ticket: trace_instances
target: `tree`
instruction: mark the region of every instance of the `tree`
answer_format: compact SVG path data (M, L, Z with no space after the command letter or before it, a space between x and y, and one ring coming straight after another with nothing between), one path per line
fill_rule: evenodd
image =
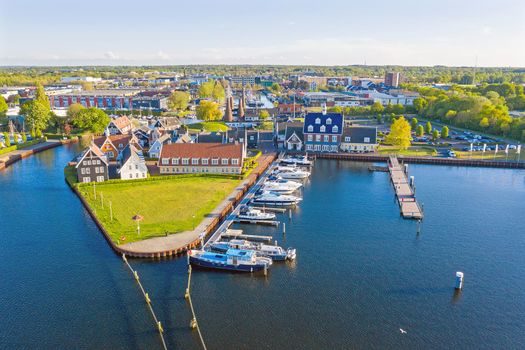
M444 138L448 138L449 136L449 128L446 126L444 126L441 131L441 137Z
M432 125L430 121L427 121L426 125L425 126L425 131L427 134L431 134L432 132Z
M5 116L8 109L8 105L7 105L6 101L3 96L0 95L0 116Z
M266 120L270 117L270 113L266 110L261 110L259 113L259 118L264 121L265 120Z
M480 121L479 126L483 128L488 128L490 124L489 119L486 117L485 117Z
M383 105L379 102L377 101L375 102L374 102L370 109L373 114L378 114L383 113L384 109Z
M197 118L206 121L212 121L221 119L222 114L217 103L212 101L202 100L196 110Z
M37 134L43 130L46 129L49 123L51 116L49 105L46 106L42 103L35 99L27 102L22 105L20 113L25 116L25 120L26 124L30 126L35 132Z
M270 90L274 93L278 94L282 91L282 87L277 83L273 83L270 87Z
M182 91L174 91L170 96L168 102L168 107L173 110L177 111L184 110L187 108L189 100L190 100L190 94L186 92Z
M50 110L50 103L48 98L46 94L45 93L44 86L43 88L42 84L38 83L36 86L35 97L35 101L39 102Z
M440 135L439 136L439 131L435 129L434 131L433 129L432 136L434 141L438 140Z
M412 130L416 130L416 129L418 125L418 119L414 117L415 118L412 118L410 122Z
M88 130L96 134L101 134L109 123L110 119L108 115L103 111L94 107L89 108L85 108L78 112L76 116L73 120L73 124L77 127L83 129Z
M67 110L67 117L71 120L75 119L80 111L86 108L81 104L79 103L74 103L69 106Z
M22 133L22 143L28 142L27 141L27 137L26 133Z
M10 138L10 136L8 132L4 132L4 143L6 147L10 147L11 143Z
M225 98L225 92L224 88L221 83L217 81L215 83L213 87L212 94L213 99L214 99L218 102L220 102L224 100Z
M406 149L410 146L411 142L411 129L410 125L406 119L402 116L392 122L390 134L386 136L385 141L390 144L397 146L401 149Z
M420 97L414 99L413 104L414 107L418 113L422 113L422 112L428 104L426 100Z
M383 119L381 114L377 114L376 119L377 119L377 123L380 124L384 123L383 122Z
M210 98L213 96L213 92L215 84L215 82L214 80L210 80L201 84L198 90L198 94L200 98Z
M418 137L422 137L424 134L424 127L422 125L418 125L416 131L416 136Z

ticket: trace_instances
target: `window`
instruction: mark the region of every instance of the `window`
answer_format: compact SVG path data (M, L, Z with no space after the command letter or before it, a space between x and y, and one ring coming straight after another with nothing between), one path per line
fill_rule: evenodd
M86 169L86 174L90 174L90 168L86 168L85 171Z
M332 121L331 118L327 118L326 123L326 125L331 125Z
M189 158L183 158L182 161L182 165L188 165L189 163Z
M85 173L85 168L81 168L81 174L84 175Z
M212 159L212 165L218 165L218 161L220 160L216 159Z
M337 142L337 136L336 135L332 135L332 142Z
M315 120L315 124L321 124L321 119L320 118L316 118Z
M138 170L138 164L135 164L135 170Z
M131 172L129 175L129 178L133 178L133 174Z
M168 165L169 163L169 158L163 158L162 161L162 165Z
M198 165L199 163L199 158L192 158L192 165Z
M90 181L90 177L83 177L83 182L85 183L89 183Z
M203 166L204 165L208 165L208 158L202 158L201 162Z
M308 135L308 141L313 141L313 135Z
M179 158L172 158L172 165L178 165L179 163Z
M329 142L329 135L324 135L324 142Z
M132 165L131 164L128 166L129 170L132 170Z
M104 176L97 176L96 181L99 182L103 182L104 180Z
M309 125L307 129L309 133L310 132L313 132L313 126L311 125Z
M338 126L336 125L335 124L332 128L332 132L335 133L339 132L338 131Z
M221 164L224 165L228 165L228 158L222 158L221 160Z
M112 151L108 151L110 152L107 152L107 154L109 158L113 158L114 157L114 153Z
M365 137L364 140L365 143L370 143L370 137Z
M95 173L99 174L97 173L99 173L99 168L97 167L95 167Z
M89 160L87 160L86 163L86 165L91 165L91 161Z
M326 128L323 124L320 128L320 132L324 133L326 130Z
M233 158L232 161L232 165L239 165L239 159L235 158Z
M306 150L308 151L312 151L313 149L313 145L306 145Z
M351 141L351 137L347 136L345 138L345 142L350 142Z
M316 140L317 142L321 141L321 135L316 135Z

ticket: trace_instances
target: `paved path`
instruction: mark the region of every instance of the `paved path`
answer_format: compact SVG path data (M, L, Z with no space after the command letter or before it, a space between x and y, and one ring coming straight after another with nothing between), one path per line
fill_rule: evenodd
M208 215L193 231L186 231L179 233L169 235L165 237L157 237L148 239L141 241L128 243L119 245L118 247L131 253L146 254L150 254L168 251L175 251L186 247L199 240L203 239L208 231L210 226L214 224L214 221L218 219L224 211L236 201L236 198L250 182L250 175L242 181L228 197L215 208L213 212ZM253 171L255 172L266 166L269 160L275 158L273 153L268 155L262 155L258 160L259 166ZM253 187L248 193L253 192Z

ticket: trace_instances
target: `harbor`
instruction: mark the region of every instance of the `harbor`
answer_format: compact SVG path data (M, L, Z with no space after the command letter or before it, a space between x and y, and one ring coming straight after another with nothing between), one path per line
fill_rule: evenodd
M292 221L288 221L288 208L277 208L277 221L286 222L286 234L282 234L282 227L231 224L232 229L242 229L245 235L270 236L281 245L297 248L297 260L285 263L274 262L266 279L261 274L202 273L194 269L191 279L191 298L208 348L258 348L262 344L273 349L290 348L290 344L299 344L304 349L337 348L421 348L436 349L449 346L465 349L478 349L480 339L487 348L519 348L525 341L521 330L524 323L525 306L519 292L525 288L521 273L523 235L516 235L516 225L524 225L519 206L525 193L522 170L410 164L410 174L416 177L418 199L425 204L425 223L419 236L415 232L416 222L400 218L398 207L392 203L393 192L388 174L367 171L369 163L346 161L340 162L317 158L310 178L301 191L303 200L293 211ZM63 179L63 166L78 150L78 145L66 145L34 155L8 167L0 179L0 190L5 199L0 205L4 211L10 202L12 215L4 217L2 255L7 258L3 266L0 308L7 325L0 332L5 346L16 348L77 348L137 348L160 349L159 333L142 294L120 255L114 254L90 217ZM184 296L188 277L187 260L182 257L155 260L129 259L149 294L169 349L202 349L197 334L188 327L192 316ZM465 271L464 287L460 293L455 291L456 271ZM236 314L235 322L225 321L225 314ZM57 332L66 329L69 337L58 337ZM43 174L47 178L46 186L40 187ZM19 201L20 197L30 197L32 201ZM465 208L478 214L467 216ZM96 301L88 308L84 300ZM315 303L316 309L303 307ZM101 327L86 327L96 323Z
M254 272L263 270L266 275L274 260L296 260L296 250L292 248L284 249L275 241L273 246L260 243L256 244L251 242L270 242L274 239L269 235L252 235L244 234L242 229L231 229L232 224L247 224L262 225L278 227L280 223L275 220L276 215L272 210L285 214L287 208L291 219L291 208L296 206L303 199L295 194L303 187L304 182L310 175L309 169L313 163L305 157L293 157L281 155L266 170L219 227L203 245L201 250L192 250L188 252L188 264L213 269L248 272ZM285 233L286 224L282 222L282 232ZM251 207L255 203L258 207ZM266 212L267 205L270 210Z

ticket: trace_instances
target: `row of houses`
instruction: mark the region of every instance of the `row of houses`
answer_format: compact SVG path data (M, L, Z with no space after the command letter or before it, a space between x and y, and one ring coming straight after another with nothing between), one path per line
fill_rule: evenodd
M276 124L275 135L277 142L278 148L295 151L318 152L372 152L378 147L377 134L377 128L375 127L345 125L344 118L340 113L329 113L323 112L321 113L309 113L305 115L304 122L289 122Z

